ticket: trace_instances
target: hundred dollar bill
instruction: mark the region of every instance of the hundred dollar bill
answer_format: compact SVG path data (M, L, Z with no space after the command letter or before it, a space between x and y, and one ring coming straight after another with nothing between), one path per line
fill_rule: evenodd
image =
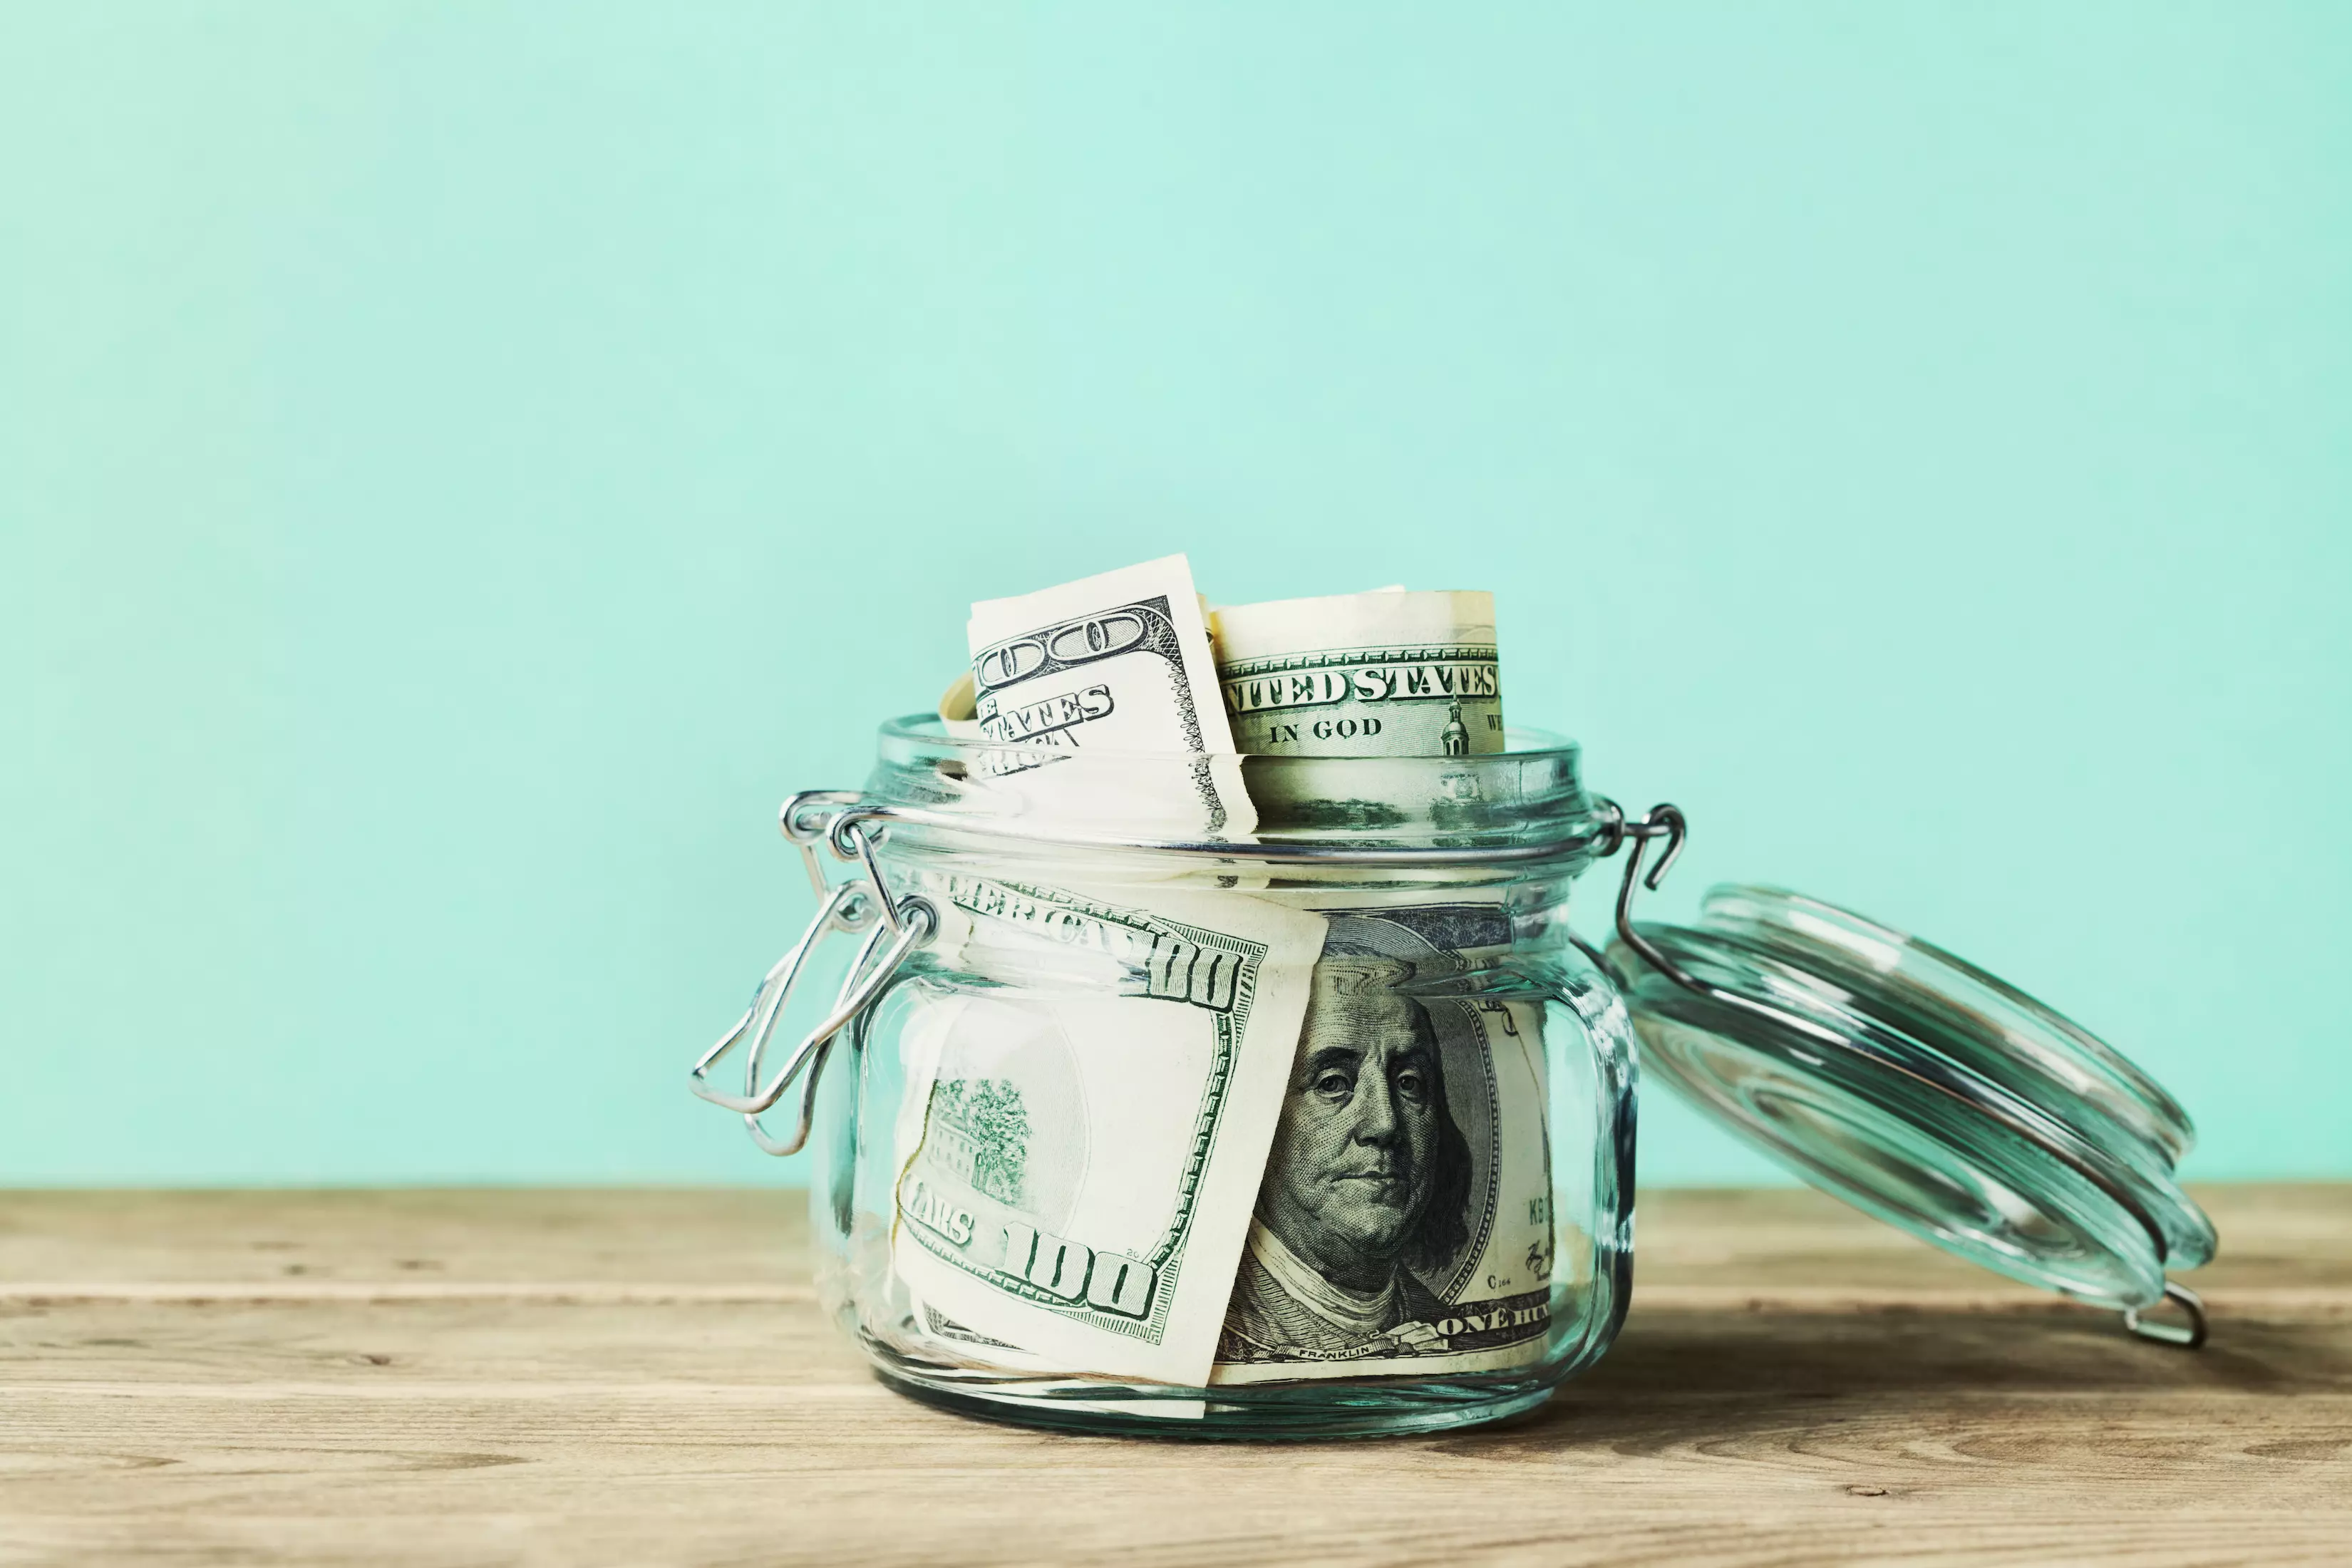
M903 1347L929 1362L1059 1381L1069 1377L1070 1369L1029 1351L978 1332L931 1304L902 1279L907 1293L907 1324L898 1331ZM932 1083L939 1054L956 1035L968 1001L961 995L919 990L910 994L912 1012L899 1031L900 1065L909 1081ZM1185 1422L1203 1418L1206 1404L1196 1399L1129 1397L1083 1401L1057 1400L1057 1408L1078 1409L1163 1421ZM903 1170L921 1140L928 1107L926 1099L908 1095L899 1100L896 1168Z
M1152 889L1149 910L1062 889L949 874L930 885L970 926L958 962L996 983L965 994L926 1052L925 1080L908 1083L914 1124L903 1124L892 1263L915 1296L972 1335L1021 1350L1066 1370L1198 1386L1207 1379L1323 940L1323 918L1234 892L1206 894Z
M1407 1373L1423 1376L1493 1370L1540 1359L1546 1345L1554 1246L1541 1005L1531 1000L1477 993L1465 981L1480 961L1508 952L1509 918L1493 900L1400 906L1342 894L1348 907L1327 909L1328 932L1219 1343L1213 1384Z
M1177 554L1016 597L976 603L968 627L974 688L972 711L982 735L1007 749L981 755L974 765L982 774L1014 775L1032 811L1050 811L1072 826L1109 817L1150 836L1220 839L1245 837L1255 822L1221 696L1205 618L1185 557Z
M961 1037L968 1044L975 1031L987 1028L987 1020L965 1021L973 998L963 993L929 991L918 986L909 995L910 1012L898 1031L898 1065L911 1091L898 1096L894 1136L894 1171L906 1172L922 1145L941 1058ZM916 1334L928 1354L950 1362L1054 1375L1067 1370L1025 1349L976 1331L925 1300L919 1290L908 1284L909 1316ZM935 879L926 887L936 898L944 885Z
M1222 607L1211 615L1223 698L1237 750L1252 754L1457 756L1498 752L1505 749L1493 596L1484 592L1383 591Z

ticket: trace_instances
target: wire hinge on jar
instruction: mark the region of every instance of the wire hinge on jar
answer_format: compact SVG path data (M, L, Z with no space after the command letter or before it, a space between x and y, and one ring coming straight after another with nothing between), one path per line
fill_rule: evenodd
M874 858L884 827L849 814L860 798L853 792L807 791L789 798L778 816L781 831L800 851L821 907L800 940L765 974L742 1016L693 1065L689 1087L701 1099L741 1114L751 1138L764 1152L780 1156L799 1152L810 1137L824 1061L838 1032L872 1004L910 952L928 942L939 928L937 911L921 897L894 898ZM826 935L835 931L863 937L829 1012L803 1037L764 1083L761 1076L773 1033L809 959ZM797 1127L788 1138L774 1138L760 1120L805 1074ZM708 1069L749 1037L743 1094L730 1094L709 1082ZM857 865L863 873L835 884L826 877L824 850L840 862Z

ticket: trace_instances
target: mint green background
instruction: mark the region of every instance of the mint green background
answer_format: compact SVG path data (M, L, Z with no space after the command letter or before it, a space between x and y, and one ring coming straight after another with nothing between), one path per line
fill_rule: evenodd
M2195 1175L2352 1175L2343 1003L2352 637L2352 6L2313 5L1138 5L272 4L10 5L0 34L0 1180L36 1183L772 1179L728 1118L688 1100L682 1072L802 922L809 899L771 816L788 790L858 780L877 717L927 703L961 660L964 604L1182 547L1225 600L1414 582L1498 591L1512 716L1580 735L1597 784L1630 803L1678 799L1697 830L1672 908L1718 877L1785 881L1919 930L2061 1003L2171 1083L2204 1127ZM1748 1179L1767 1168L1653 1096L1643 1150L1654 1179Z

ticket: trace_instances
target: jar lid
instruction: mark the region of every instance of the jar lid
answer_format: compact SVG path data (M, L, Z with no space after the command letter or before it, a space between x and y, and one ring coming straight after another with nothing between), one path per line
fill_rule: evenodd
M2189 1119L2167 1092L2110 1047L2042 1003L1936 946L1829 903L1766 886L1717 886L1691 926L1631 921L1630 906L1643 845L1634 842L1609 960L1623 984L1647 1069L1715 1120L1817 1186L1948 1251L2024 1282L2126 1313L2135 1331L2186 1344L2202 1341L2204 1319L2194 1296L2165 1276L2210 1260L2217 1238L2210 1221L2173 1179L2174 1164L2194 1140ZM2188 1328L2138 1321L2137 1312L2168 1298L2189 1319ZM1664 806L1648 819L1672 829L1668 864L1683 836L1680 814Z

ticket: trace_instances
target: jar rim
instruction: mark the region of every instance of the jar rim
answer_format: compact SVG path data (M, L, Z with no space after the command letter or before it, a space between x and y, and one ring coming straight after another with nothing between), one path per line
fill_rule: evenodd
M936 749L950 756L1034 752L1042 759L1059 759L1067 753L1022 746L982 736L957 736L947 733L946 723L936 712L912 712L883 721L877 731L885 751L894 743ZM1510 725L1505 728L1505 750L1443 760L1470 767L1550 755L1575 759L1580 756L1581 743L1571 738L1536 726ZM1330 765L1355 763L1391 764L1404 759L1371 752L1293 756L1267 753L1243 753L1251 763L1295 762ZM1132 760L1189 761L1206 752L1122 750L1094 752Z
M859 797L857 814L925 836L944 833L1062 845L1071 849L1137 849L1261 859L1286 859L1294 850L1320 860L1342 849L1396 863L1463 866L1586 857L1611 828L1615 810L1584 788L1576 741L1526 727L1505 732L1516 750L1454 757L1313 756L1049 749L950 734L937 715L914 713L881 724L877 764ZM1216 769L1220 790L1244 790L1255 816L1242 831L1204 830L1179 806L1203 769Z

